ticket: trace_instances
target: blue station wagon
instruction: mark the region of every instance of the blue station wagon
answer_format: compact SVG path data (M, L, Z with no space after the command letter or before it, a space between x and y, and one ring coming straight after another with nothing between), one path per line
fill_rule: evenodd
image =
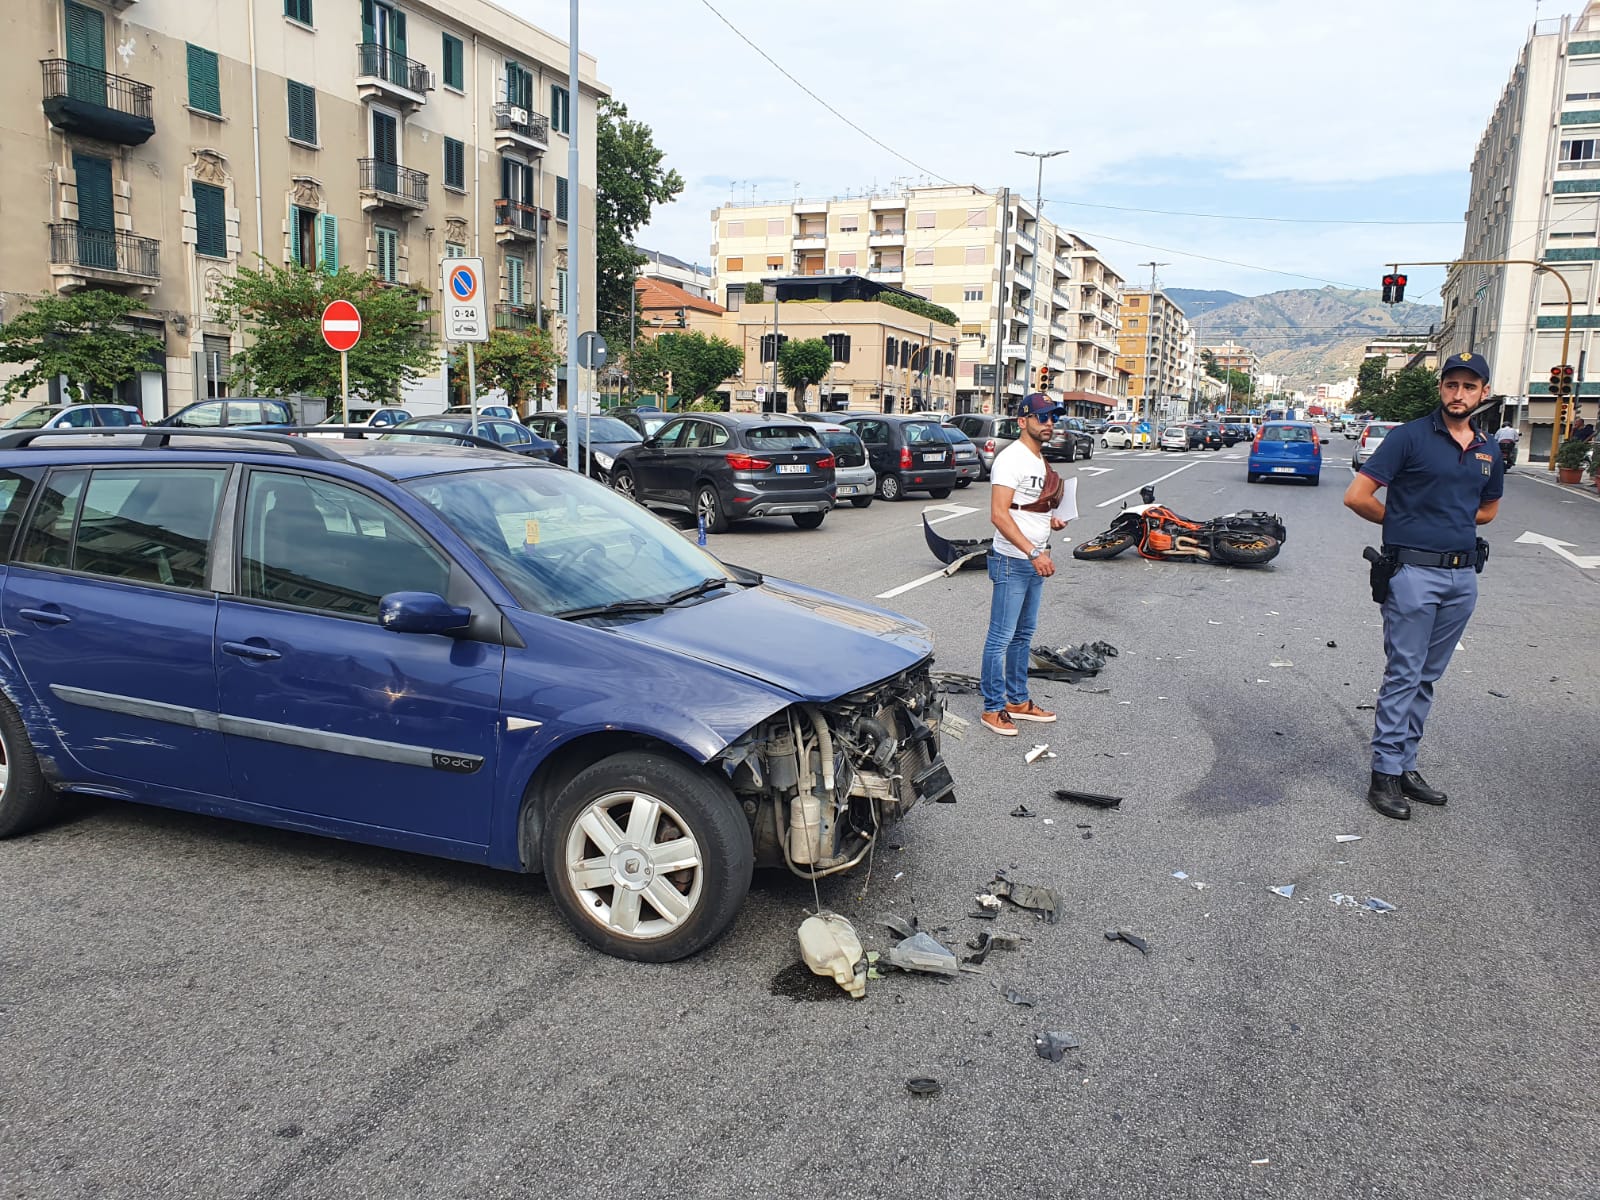
M1315 426L1307 422L1269 421L1260 426L1250 449L1247 464L1247 482L1253 484L1267 478L1307 478L1314 485L1319 484L1322 459L1320 436Z
M864 862L879 832L919 801L950 799L954 785L938 751L944 707L930 680L931 638L924 627L877 607L725 565L625 498L575 472L494 450L382 440L318 440L265 432L157 430L120 436L36 431L0 436L0 837L48 824L64 793L141 802L545 875L555 904L583 940L618 957L661 962L695 953L731 925L757 865L785 866L806 879L847 871Z

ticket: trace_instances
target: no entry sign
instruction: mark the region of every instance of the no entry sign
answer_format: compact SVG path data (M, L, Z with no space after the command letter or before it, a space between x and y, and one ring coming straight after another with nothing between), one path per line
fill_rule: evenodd
M325 309L321 319L321 331L325 341L330 348L341 353L349 351L360 340L362 325L360 314L353 304L343 300L331 302Z

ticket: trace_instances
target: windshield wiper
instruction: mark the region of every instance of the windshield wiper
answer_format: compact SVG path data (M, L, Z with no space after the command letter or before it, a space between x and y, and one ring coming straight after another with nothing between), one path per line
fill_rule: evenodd
M684 600L696 597L718 588L732 585L736 581L725 578L706 578L696 584L669 595L664 603L669 605L678 603Z
M606 604L560 611L552 614L561 619L572 620L595 616L659 613L676 604L724 586L730 586L736 581L725 578L706 578L693 585L673 593L662 599L636 599L620 600Z

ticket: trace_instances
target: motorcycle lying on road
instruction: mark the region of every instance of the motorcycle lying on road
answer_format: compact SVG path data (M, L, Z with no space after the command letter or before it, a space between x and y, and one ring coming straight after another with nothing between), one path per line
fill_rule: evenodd
M1238 512L1203 521L1192 520L1154 502L1154 489L1146 488L1140 493L1144 503L1123 509L1106 531L1073 548L1073 558L1088 560L1112 559L1134 546L1142 557L1157 561L1200 561L1239 566L1261 565L1276 557L1287 536L1280 517L1261 511Z

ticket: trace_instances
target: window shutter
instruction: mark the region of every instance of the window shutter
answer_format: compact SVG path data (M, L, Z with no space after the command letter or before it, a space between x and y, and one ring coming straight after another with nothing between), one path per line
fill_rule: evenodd
M105 70L104 39L104 19L101 13L91 8L68 0L65 6L66 32L66 57L69 62L99 70Z
M406 17L404 13L397 10L391 10L392 16L393 43L391 49L398 55L404 57L407 49L406 32Z
M446 85L460 89L464 89L464 44L462 40L447 33L443 35L443 67L444 81Z
M191 107L216 115L221 115L220 90L217 54L189 43L187 49L187 66L189 103Z
M301 211L298 206L290 205L290 267L298 267L302 261L302 243L300 231L300 215Z
M289 137L310 144L315 144L317 140L316 97L315 89L305 84L290 80L288 84Z
M520 257L508 256L506 260L507 276L507 291L509 303L519 306L523 304L524 263Z
M196 249L199 254L220 258L227 257L225 201L224 189L195 181L192 186L196 218Z
M392 283L396 281L397 271L397 231L380 227L375 230L376 238L378 275L383 281Z
M464 188L464 143L458 139L447 137L444 140L444 160L445 184L450 187Z
M568 270L560 267L557 271L557 306L559 311L566 314L568 306Z
M569 194L568 179L558 176L556 180L556 219L566 221L569 216Z
M361 0L362 41L368 44L376 43L376 20L374 8L374 0Z
M319 214L317 221L317 257L320 268L327 274L335 274L339 269L338 224L337 217L332 214Z

